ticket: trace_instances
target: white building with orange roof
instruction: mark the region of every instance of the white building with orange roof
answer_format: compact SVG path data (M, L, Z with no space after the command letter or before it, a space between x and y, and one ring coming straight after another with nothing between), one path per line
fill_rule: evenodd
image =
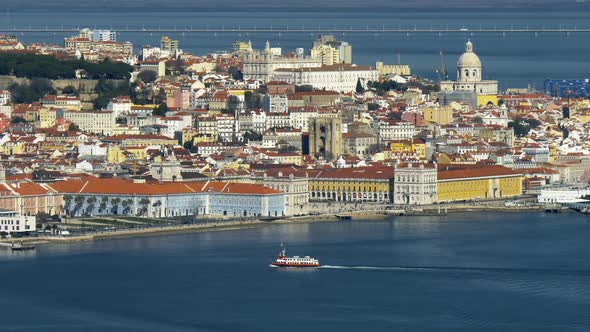
M88 176L84 176L80 178L54 182L48 186L64 196L64 212L73 216L126 215L152 217L172 217L209 215L231 217L257 217L266 216L279 217L285 215L285 194L277 190L254 184L214 182L136 182L117 178L101 179Z

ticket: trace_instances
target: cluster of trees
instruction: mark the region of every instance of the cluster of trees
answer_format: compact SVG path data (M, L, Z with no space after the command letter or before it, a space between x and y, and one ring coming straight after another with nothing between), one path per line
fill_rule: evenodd
M84 69L88 74L89 78L96 79L128 79L133 68L128 64L117 62L112 62L108 60L96 63L82 60L60 60L53 56L32 54L25 54L6 52L0 54L0 75L13 75L18 77L35 78L60 79L65 79L76 78L75 73L77 69Z
M56 92L50 80L43 78L33 78L29 84L24 83L22 84L14 83L10 85L8 89L11 93L13 101L16 103L32 103L37 101L42 98L47 94Z
M239 68L234 66L230 66L228 69L228 73L232 79L242 81L243 79L243 74L239 69Z
M110 100L115 97L125 95L129 95L130 89L130 84L126 81L119 83L102 79L95 85L95 92L97 93L97 97L94 99L93 104L94 108L97 109L106 108Z
M513 128L516 136L521 137L525 136L529 133L531 128L539 128L542 124L540 120L534 119L530 119L514 118L513 121L509 122L508 125L509 128Z
M246 91L244 97L245 101L245 105L247 109L260 109L262 106L262 97L260 93L255 93L250 91Z

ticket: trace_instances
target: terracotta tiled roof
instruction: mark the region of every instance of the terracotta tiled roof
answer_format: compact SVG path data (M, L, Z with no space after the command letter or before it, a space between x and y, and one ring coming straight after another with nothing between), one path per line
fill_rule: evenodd
M444 180L468 178L472 178L496 176L520 176L520 174L506 167L498 165L476 165L478 166L470 165L439 165L438 170L438 180Z
M50 186L55 190L62 193L76 193L99 194L122 195L161 195L186 194L210 191L217 192L243 194L276 194L281 192L258 185L237 183L212 182L202 183L189 182L135 183L128 180L117 178L100 179L92 177L83 177L81 178L55 182Z

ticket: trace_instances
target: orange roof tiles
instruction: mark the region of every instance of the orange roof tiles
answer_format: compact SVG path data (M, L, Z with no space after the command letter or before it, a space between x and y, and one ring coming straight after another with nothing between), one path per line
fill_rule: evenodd
M447 180L469 178L487 177L496 176L520 176L520 174L506 167L498 165L480 165L476 166L472 165L439 165L438 170L438 180Z
M163 195L186 194L210 191L231 194L277 194L281 192L263 186L251 184L215 182L167 182L159 183L155 182L145 183L135 183L126 179L114 178L100 179L92 177L84 177L77 179L73 179L55 182L49 186L55 190L62 193L81 193L94 194L117 195Z

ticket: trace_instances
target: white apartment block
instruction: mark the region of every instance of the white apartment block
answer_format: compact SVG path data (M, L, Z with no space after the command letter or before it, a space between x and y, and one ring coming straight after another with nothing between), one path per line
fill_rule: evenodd
M274 94L276 95L264 95L262 102L264 111L268 113L284 113L288 112L288 99L286 95Z
M227 142L231 142L236 134L237 136L236 130L237 126L236 125L236 121L233 116L229 115L220 115L216 117L217 121L217 128L218 134L222 141Z
M64 114L64 119L77 125L82 131L104 135L112 135L112 131L116 123L116 118L114 112L108 111L66 111Z
M396 140L409 139L413 138L415 133L415 127L412 123L404 121L398 121L385 119L381 120L377 123L377 131L381 142L386 141Z
M290 117L288 113L268 113L266 116L266 129L275 128L285 128L290 127Z
M0 106L8 105L10 103L11 99L11 95L9 91L5 90L0 90Z
M299 129L307 133L309 126L309 118L317 117L318 115L317 109L309 109L301 108L303 109L293 110L289 113L290 121L290 126L294 128Z
M113 112L115 116L115 118L117 118L123 115L130 114L131 110L132 103L130 99L125 97L118 97L112 99L107 106L107 110Z

